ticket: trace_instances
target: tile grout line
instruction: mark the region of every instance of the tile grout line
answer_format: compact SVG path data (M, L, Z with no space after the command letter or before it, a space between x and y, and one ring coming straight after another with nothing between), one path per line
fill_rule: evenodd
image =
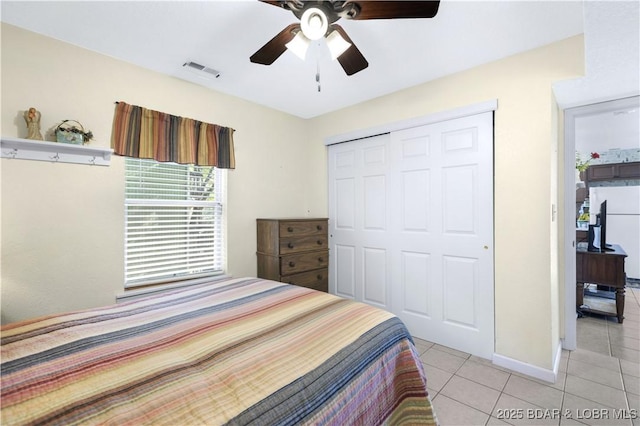
M611 342L610 326L608 321L607 323L607 329L606 327L607 333L607 341L608 345L609 355L612 356L613 352Z
M439 391L435 392L437 398L441 394L445 397L467 408L471 409L488 417L484 424L487 425L496 419L493 415L499 405L499 401L505 397L513 398L534 407L539 407L539 405L511 394L505 391L510 380L515 376L537 383L549 388L562 392L559 396L561 410L564 412L568 403L570 403L569 399L577 398L586 402L595 404L599 404L604 407L611 408L608 404L604 404L600 401L593 401L593 395L586 397L581 395L582 393L578 387L573 390L576 392L568 392L568 383L573 380L578 379L582 381L587 387L591 387L587 383L602 386L613 391L621 392L625 399L618 401L629 413L633 408L632 402L635 403L634 399L635 395L628 392L628 383L625 379L623 368L623 364L628 368L627 362L633 362L634 352L623 352L619 350L621 348L626 351L625 347L632 351L638 352L633 346L615 345L612 339L617 339L618 344L627 335L629 331L633 332L636 328L635 326L639 321L632 321L631 328L625 326L624 335L619 324L613 321L606 320L602 323L606 330L606 344L599 347L603 352L599 352L591 349L589 344L577 348L585 352L585 357L581 359L577 356L576 351L568 351L566 358L566 367L562 374L564 379L564 383L557 387L550 383L544 383L534 380L525 375L521 375L506 369L498 369L506 374L506 381L497 389L479 381L477 379L483 380L481 376L472 376L473 378L467 378L458 373L466 366L471 367L470 360L474 365L477 364L490 368L496 368L491 364L484 364L476 360L471 359L470 355L463 356L447 351L437 347L433 343L420 355L422 355L432 348L436 350L461 359L463 361L461 365L450 370L445 370L438 365L424 363L425 365L442 370L449 374L448 378L444 381ZM442 392L451 383L454 376L494 390L498 393L496 400L489 409L487 413L482 409L477 408L469 404L473 400L467 399L467 403L463 396L452 397L447 395ZM617 373L621 384L615 383L613 387L610 380L604 380L598 381L598 376L587 378L574 374L569 374L569 366L572 361L583 363L603 368L610 371L603 374L612 375ZM640 291L637 292L633 291L633 299L634 305L630 307L629 315L633 311L633 319L637 318L638 307L640 306ZM605 364L606 358L614 358L615 362ZM566 418L561 416L556 424L561 424ZM576 419L573 419L576 423L585 424L585 420L580 421ZM512 424L505 420L499 419L507 424ZM614 356L614 352L621 356ZM612 369L615 364L616 370ZM608 365L608 367L603 367L603 365ZM603 353L605 349L607 353ZM620 388L614 386L620 386Z
M495 411L498 403L503 395L505 395L504 390L505 389L507 384L511 377L512 377L513 373L508 373L508 375L507 379L501 389L497 399L496 400L490 414L486 424L491 420L493 412ZM506 420L501 420L505 421L506 424Z
M492 417L492 413L494 412L498 402L503 393L503 390L506 386L506 384L511 376L511 373L508 372L509 376L502 387L498 396L495 403L494 403L490 413L486 413L481 410L466 403L453 398L443 394L443 396L452 400L467 407L479 412L488 415L488 419L485 425L490 421ZM466 380L468 380L479 385L484 386L490 389L490 387L471 379L461 376L457 374L468 361L470 361L471 355L467 353L467 357L458 357L464 359L464 361L451 375L443 385L437 396L441 395L444 389L454 376ZM457 356L457 355L443 351L441 351L453 356ZM440 368L435 366L431 365L433 367ZM438 350L436 347L434 350Z

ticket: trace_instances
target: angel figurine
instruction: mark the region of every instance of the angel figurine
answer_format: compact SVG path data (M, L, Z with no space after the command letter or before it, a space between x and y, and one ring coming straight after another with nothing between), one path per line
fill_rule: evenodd
M41 114L33 106L29 110L24 112L24 117L27 124L28 134L26 139L39 140L43 140L43 137L40 131L40 122Z

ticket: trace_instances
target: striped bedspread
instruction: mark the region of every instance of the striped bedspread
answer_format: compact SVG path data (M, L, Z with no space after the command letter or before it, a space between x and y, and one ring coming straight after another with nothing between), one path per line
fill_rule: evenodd
M27 424L196 425L264 425L331 424L335 425L416 424L434 424L436 420L426 390L426 379L419 359L405 326L392 314L368 306L304 288L256 278L244 278L219 281L116 305L52 316L6 325L1 329L1 425Z

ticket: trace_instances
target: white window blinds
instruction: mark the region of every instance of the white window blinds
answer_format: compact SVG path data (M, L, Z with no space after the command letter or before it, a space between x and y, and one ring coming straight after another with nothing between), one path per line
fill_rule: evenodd
M157 162L152 160L125 158L126 173L125 206L126 221L125 286L129 287L219 274L223 272L223 201L225 185L223 172L218 168Z

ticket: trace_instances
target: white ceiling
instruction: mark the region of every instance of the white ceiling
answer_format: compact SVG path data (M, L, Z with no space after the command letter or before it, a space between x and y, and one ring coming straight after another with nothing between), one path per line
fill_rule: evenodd
M583 153L595 152L602 153L610 149L623 150L635 149L640 151L640 108L637 107L633 108L620 108L613 111L605 111L595 114L576 117L575 122L575 138L576 150ZM601 105L605 109L606 105Z
M579 1L469 1L443 0L436 18L356 21L338 21L370 63L368 69L348 77L337 62L331 62L325 42L311 47L306 62L287 51L270 67L249 62L251 55L287 25L298 21L291 12L254 0L216 1L3 1L0 16L2 21L153 70L180 78L304 118L309 118L335 110L572 36L583 32L583 3ZM219 78L205 79L183 67L183 63L190 60L217 69L221 74ZM315 77L317 67L320 71L322 91L318 93Z
M585 76L577 79L555 82L554 87L554 94L561 108L566 109L640 95L640 0L624 1L589 1L584 2L585 66Z

